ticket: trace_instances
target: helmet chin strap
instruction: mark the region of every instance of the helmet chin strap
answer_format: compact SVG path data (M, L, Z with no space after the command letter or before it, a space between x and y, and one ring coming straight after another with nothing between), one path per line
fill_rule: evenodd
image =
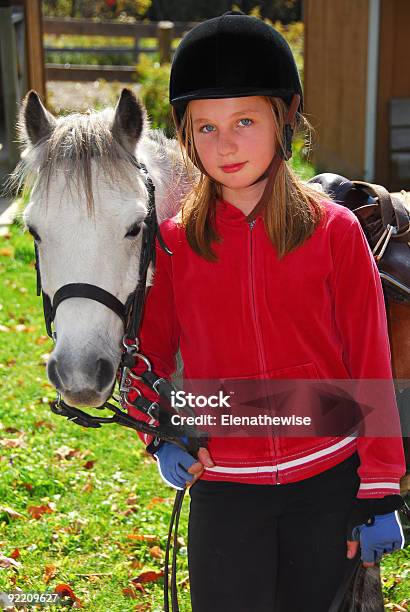
M267 168L261 176L250 185L251 186L255 185L269 176L269 172L274 160L275 156L274 156L269 164Z
M284 132L284 149L279 148L276 152L268 167L265 171L252 185L256 184L270 175L274 181L282 161L290 159L292 155L292 146L293 130L292 125L298 108L300 103L300 97L298 94L294 94L285 119ZM262 211L265 207L266 203L262 194L261 198L247 217L247 222L253 221Z

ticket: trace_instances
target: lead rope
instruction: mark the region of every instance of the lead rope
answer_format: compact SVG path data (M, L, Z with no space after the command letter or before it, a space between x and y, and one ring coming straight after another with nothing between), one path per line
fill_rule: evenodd
M164 611L169 612L169 559L172 535L173 530L174 531L173 540L173 547L171 575L171 598L172 612L179 612L179 607L177 591L177 583L176 579L177 575L177 559L178 529L181 510L186 489L177 491L175 498L170 521L165 555L164 570Z
M352 597L353 603L355 600L355 588L357 585L357 577L359 569L361 562L360 554L358 552L356 558L349 564L341 583L328 611L329 612L341 612L341 606L347 591L352 580L354 580L354 584Z

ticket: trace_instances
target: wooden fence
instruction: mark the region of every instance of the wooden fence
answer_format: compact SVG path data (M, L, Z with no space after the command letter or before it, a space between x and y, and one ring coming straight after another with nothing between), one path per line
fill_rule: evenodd
M16 139L15 127L18 104L26 88L26 79L24 39L24 21L23 12L6 6L0 6L0 141L0 182L5 174L9 173L20 157Z
M44 34L119 37L133 38L135 45L126 47L65 47L45 46L44 50L48 52L67 53L71 52L93 54L109 53L122 54L132 54L134 65L138 60L138 54L159 52L160 63L170 62L172 57L172 42L174 38L180 38L198 22L175 22L165 21L145 23L118 23L106 20L43 18L43 30ZM63 64L46 64L46 80L86 81L103 78L109 81L118 80L123 82L132 81L135 74L135 66L125 65L118 66ZM140 41L145 38L157 38L157 47L144 47L140 45Z

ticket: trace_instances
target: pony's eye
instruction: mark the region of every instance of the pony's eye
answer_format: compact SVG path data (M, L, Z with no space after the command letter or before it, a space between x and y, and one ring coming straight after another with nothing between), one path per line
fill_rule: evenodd
M126 237L135 237L139 234L141 230L141 226L139 223L135 223L135 224L131 226L126 234Z
M37 232L33 227L29 226L27 226L27 229L28 231L32 236L37 243L41 242L41 239Z

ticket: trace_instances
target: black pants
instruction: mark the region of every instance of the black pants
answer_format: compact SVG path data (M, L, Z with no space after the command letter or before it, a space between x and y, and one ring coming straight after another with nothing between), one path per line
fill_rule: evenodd
M191 497L188 542L188 553L192 608L193 612L327 612L348 565L353 563L346 558L346 525L348 516L359 486L359 479L356 472L359 460L355 452L351 457L334 467L318 475L299 482L283 485L253 485L228 482L210 482L199 480L190 490Z

